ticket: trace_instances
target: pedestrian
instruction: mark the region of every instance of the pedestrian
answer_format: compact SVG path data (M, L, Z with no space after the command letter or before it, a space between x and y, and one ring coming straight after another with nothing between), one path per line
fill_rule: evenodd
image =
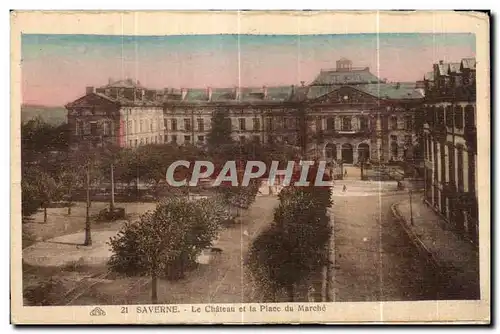
M344 173L344 176L347 177L347 168Z
M347 188L345 184L343 186L343 192L346 192Z

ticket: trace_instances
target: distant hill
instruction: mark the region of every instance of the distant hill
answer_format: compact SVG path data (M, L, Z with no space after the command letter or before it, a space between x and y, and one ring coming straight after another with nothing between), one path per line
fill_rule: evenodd
M67 122L67 110L63 107L46 106L36 105L28 105L26 104L21 106L21 122L24 123L34 118L39 117L44 121L50 124L57 125Z

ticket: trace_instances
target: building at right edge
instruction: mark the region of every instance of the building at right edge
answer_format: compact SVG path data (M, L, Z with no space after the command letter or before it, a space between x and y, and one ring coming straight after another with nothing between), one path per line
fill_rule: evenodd
M474 58L467 58L455 63L448 63L441 61L433 66L433 70L425 75L424 80L425 90L424 119L425 199L427 203L444 218L449 229L456 231L458 235L477 245L478 241L477 153L476 108L476 63Z

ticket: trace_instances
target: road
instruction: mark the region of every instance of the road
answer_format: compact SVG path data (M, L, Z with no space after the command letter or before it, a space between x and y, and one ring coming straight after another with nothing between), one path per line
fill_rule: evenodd
M402 200L404 195L356 196L334 197L335 204L332 209L334 214L334 254L332 259L334 264L330 274L332 277L333 301L378 301L423 300L436 299L437 296L434 271L414 246L401 226L391 215L391 205Z

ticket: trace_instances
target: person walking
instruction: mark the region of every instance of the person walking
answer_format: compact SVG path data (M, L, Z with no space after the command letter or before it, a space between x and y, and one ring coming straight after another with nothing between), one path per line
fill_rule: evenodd
M348 172L347 174L347 169L345 169L344 176L344 177L348 177L347 176Z
M347 190L347 188L345 184L343 186L343 190L341 191L346 192Z

